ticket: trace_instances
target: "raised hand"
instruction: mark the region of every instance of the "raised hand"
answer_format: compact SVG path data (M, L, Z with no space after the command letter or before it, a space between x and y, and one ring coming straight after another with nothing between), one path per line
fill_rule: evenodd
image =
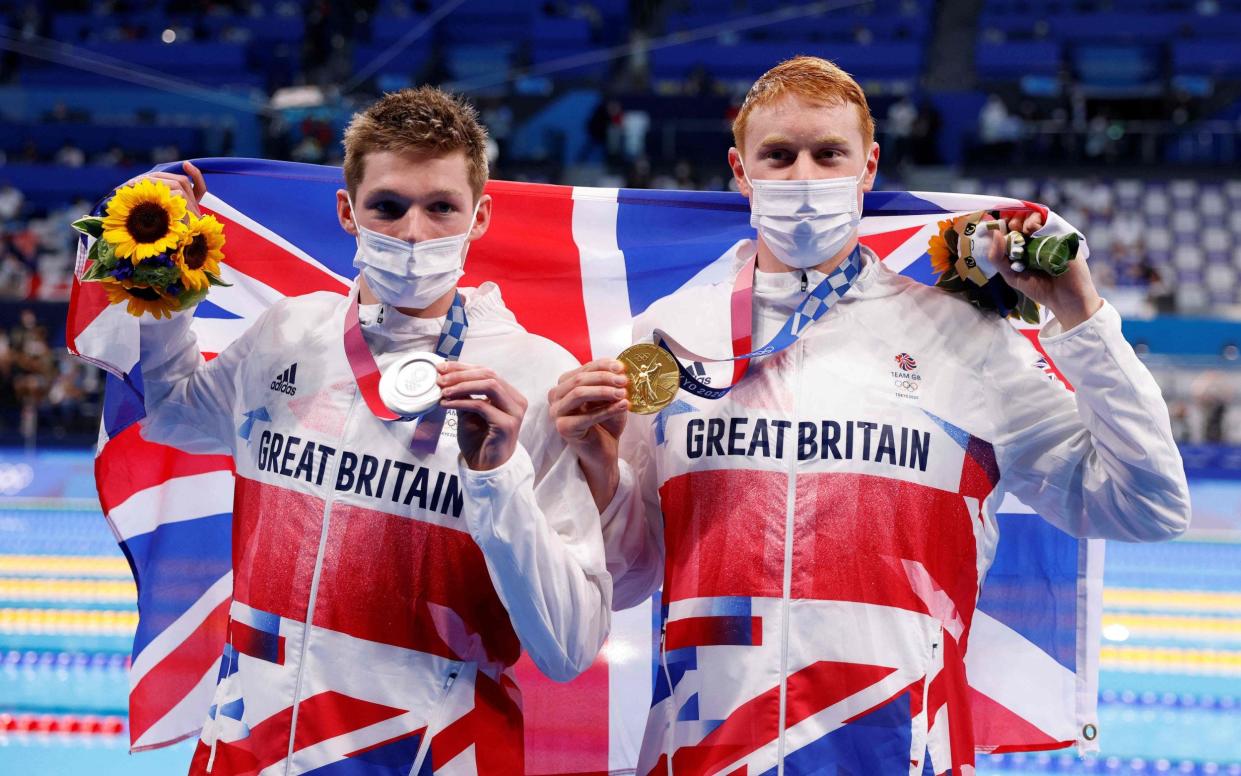
M562 438L576 453L598 508L602 511L612 499L619 482L619 440L625 426L629 404L626 395L628 380L621 362L614 359L599 359L564 374L548 394L549 414Z
M1079 259L1068 262L1068 270L1057 278L1042 272L1032 271L1015 272L1003 253L1004 239L992 239L989 259L1010 286L1051 310L1066 331L1089 318L1102 307L1102 300L1095 287L1086 262ZM1009 231L1019 231L1028 236L1043 227L1043 216L1038 212L1028 213L1008 214L1004 220Z
M514 387L499 377L491 369L457 362L446 362L436 367L440 374L437 382L442 392L441 407L458 410L458 445L468 467L477 471L491 470L507 462L516 449L519 431L528 403L525 397Z

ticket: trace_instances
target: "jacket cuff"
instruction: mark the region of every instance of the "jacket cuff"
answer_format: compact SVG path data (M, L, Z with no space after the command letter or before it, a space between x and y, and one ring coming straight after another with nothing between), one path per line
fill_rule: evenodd
M1103 305L1092 316L1071 329L1065 330L1057 319L1053 319L1043 326L1039 334L1039 341L1046 347L1057 347L1078 337L1093 334L1097 337L1111 337L1113 332L1119 335L1121 327L1121 319L1119 314L1111 304L1104 300Z
M467 530L480 546L487 544L489 539L507 534L503 525L504 517L520 499L517 491L524 486L533 489L534 468L528 453L522 445L518 444L510 458L498 467L485 471L471 470L462 456L458 456L458 468L466 499L465 517Z

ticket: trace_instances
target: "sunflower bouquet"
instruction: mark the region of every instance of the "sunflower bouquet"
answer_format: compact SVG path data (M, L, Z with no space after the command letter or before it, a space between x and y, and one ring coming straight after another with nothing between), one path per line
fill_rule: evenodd
M161 180L145 179L117 189L100 216L86 216L72 223L74 229L95 239L87 256L89 264L82 276L83 281L102 283L111 304L127 303L127 312L137 317L148 313L156 318L171 317L172 312L189 308L205 298L210 287L231 285L221 280L220 271L224 241L223 225L211 215L198 216L187 210L186 201Z
M1004 239L1006 258L1017 271L1038 270L1054 277L1068 271L1068 262L1076 258L1081 237L1074 233L1029 238L1017 231L1007 232L997 212L979 212L938 222L938 232L931 236L928 247L933 270L938 276L935 286L965 298L976 307L1034 324L1039 323L1039 305L1030 298L1010 286L990 263L988 253L991 239Z

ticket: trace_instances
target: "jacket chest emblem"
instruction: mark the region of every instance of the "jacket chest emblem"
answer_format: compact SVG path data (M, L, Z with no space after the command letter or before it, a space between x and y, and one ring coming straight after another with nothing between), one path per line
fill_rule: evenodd
M918 371L918 362L913 356L905 352L900 352L893 357L894 367L890 373L893 389L893 395L900 399L916 401L920 399L920 391L922 387L922 376Z

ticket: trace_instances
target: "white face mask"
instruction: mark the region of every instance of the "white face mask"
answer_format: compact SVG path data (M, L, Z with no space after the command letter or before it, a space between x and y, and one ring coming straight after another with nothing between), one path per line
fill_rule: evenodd
M463 273L464 254L481 202L481 197L470 219L470 228L462 234L422 241L411 242L362 227L358 222L351 198L350 206L357 234L357 250L353 263L360 271L370 289L380 301L394 307L423 309L452 289Z
M865 176L865 170L860 176L809 180L751 180L746 173L745 178L752 188L750 222L778 260L791 267L805 269L819 265L838 253L854 234L860 221L857 186Z

